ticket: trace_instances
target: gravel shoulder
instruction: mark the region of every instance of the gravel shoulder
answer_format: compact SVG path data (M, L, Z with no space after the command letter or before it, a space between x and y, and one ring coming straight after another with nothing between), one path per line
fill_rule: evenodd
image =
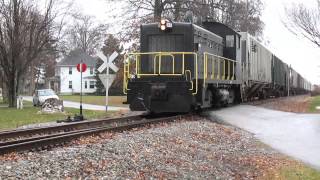
M64 147L56 148L49 151L35 152L12 154L0 157L0 179L44 179L67 178L80 178L96 179L100 178L115 179L228 179L266 179L278 176L278 170L284 167L288 167L292 165L299 166L298 162L292 160L261 143L254 138L252 134L234 127L221 124L196 116L192 116L185 120L178 120L175 122L158 124L119 133L103 133L99 135L90 137L85 137L68 144Z

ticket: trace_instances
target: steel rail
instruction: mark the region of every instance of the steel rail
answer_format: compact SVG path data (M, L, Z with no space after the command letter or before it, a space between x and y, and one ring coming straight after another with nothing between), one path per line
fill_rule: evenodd
M0 141L3 141L8 139L12 139L40 134L45 133L43 134L48 134L58 132L65 132L78 129L83 129L91 127L100 126L102 126L107 123L117 122L123 120L132 120L141 119L141 115L137 115L133 116L128 116L116 118L99 119L95 120L78 122L71 123L53 126L39 127L35 128L21 129L16 130L0 131Z
M71 131L63 132L58 132L54 134L51 134L47 133L47 135L41 135L34 137L29 137L21 139L14 140L10 141L0 142L0 147L2 146L6 146L8 145L21 143L31 141L40 139L45 138L53 137L58 136L63 134L64 135L71 134L75 132L79 132L88 130L91 127L87 127L88 128L80 129L75 129ZM140 118L135 118L133 119L131 116L124 118L117 118L106 121L108 122L102 121L103 125L97 124L96 128L99 128L99 126L105 127L108 125L112 125L116 123L118 124L123 123L128 123L128 122L137 120L142 119L142 115ZM92 129L96 127L92 127L91 126Z
M83 136L97 134L97 133L113 131L115 132L127 130L134 128L141 127L150 124L162 122L167 122L179 119L181 119L181 115L177 116L165 117L160 118L150 119L144 119L137 121L128 122L121 124L114 124L113 128L111 123L109 126L98 127L79 130L75 130L75 131L58 134L39 137L31 138L27 140L16 141L11 143L9 142L3 143L0 147L0 154L4 154L12 152L27 151L25 150L39 149L45 147L49 147L61 144L62 143L67 142L80 137Z

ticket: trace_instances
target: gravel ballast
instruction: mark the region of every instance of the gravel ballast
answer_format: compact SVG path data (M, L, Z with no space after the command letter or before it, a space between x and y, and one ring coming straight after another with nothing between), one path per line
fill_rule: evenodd
M198 117L197 120L183 120L171 123L165 123L136 129L120 133L103 133L98 136L82 138L67 146L53 149L49 151L21 153L17 155L0 157L0 179L14 179L19 178L23 179L54 178L67 178L69 177L78 178L82 177L91 179L102 178L113 179L117 178L122 179L166 178L191 179L241 179L263 177L278 166L288 163L282 155L260 143L249 133L233 127L220 124Z

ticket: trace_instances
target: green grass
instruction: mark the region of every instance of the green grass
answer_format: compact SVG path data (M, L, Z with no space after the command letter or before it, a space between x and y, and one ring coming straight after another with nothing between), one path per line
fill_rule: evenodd
M4 104L3 99L4 98L0 97L0 105L4 105L5 103Z
M279 179L296 180L319 180L320 178L320 171L318 171L309 167L302 165L298 165L300 166L285 167L280 170L279 175L280 176L275 179Z
M75 114L79 114L79 110L77 109L69 108L65 108L65 113L53 114L37 114L40 109L29 105L30 106L24 106L26 107L22 110L18 110L14 108L1 107L0 110L0 130L17 128L17 127L29 124L41 123L59 120L66 119L68 115L69 116L73 116ZM110 113L107 113L103 111L98 111L84 110L83 113L85 117L85 118L89 119L102 118L108 116L110 116Z
M313 96L310 104L309 109L308 111L313 113L318 112L320 111L315 108L318 106L320 106L320 96L315 96L314 98Z
M86 95L84 96L83 97L83 103L98 105L105 105L105 96L100 96ZM126 101L126 96L109 96L109 105L112 106L125 107L127 106L122 103ZM79 102L80 102L80 96L78 95L64 95L60 96L61 99L70 101Z

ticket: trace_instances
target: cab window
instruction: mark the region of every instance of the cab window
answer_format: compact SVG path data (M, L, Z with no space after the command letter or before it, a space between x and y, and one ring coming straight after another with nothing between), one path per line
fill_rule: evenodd
M226 38L226 47L234 47L234 35L227 35Z

